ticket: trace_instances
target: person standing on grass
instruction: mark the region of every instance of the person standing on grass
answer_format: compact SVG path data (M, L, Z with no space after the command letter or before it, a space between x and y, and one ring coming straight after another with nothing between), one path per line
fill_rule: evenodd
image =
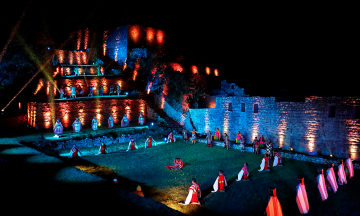
M210 131L211 130L209 130L206 137L207 142L207 146L210 147L212 147L212 135Z
M227 133L224 133L224 148L228 150L229 148L230 143L229 139L229 135L228 137Z
M56 135L54 136L59 138L61 135L62 133L63 135L63 127L60 121L59 120L58 118L54 126L53 130L55 134Z
M296 200L298 207L298 208L301 214L307 214L309 211L309 206L307 194L304 183L304 178L298 178L299 184L296 188L297 192Z
M265 141L264 136L262 135L259 140L259 147L262 148L264 147Z
M111 113L108 120L108 128L113 128L114 119Z
M259 141L256 136L253 142L254 152L255 155L258 155L259 153Z
M220 135L221 137L220 132L218 127L217 130L215 132L214 136L214 140L220 140Z
M268 204L266 208L265 214L268 216L283 216L282 209L279 201L276 194L276 188L271 187L269 188L270 194L270 196L268 200Z
M121 127L128 127L130 122L130 121L126 114L125 114L121 121Z
M241 152L245 152L245 140L244 135L241 135L240 143L241 151Z
M196 132L195 128L193 128L192 133L192 138L191 138L192 140L192 144L195 144L196 142L196 134L197 130Z
M236 141L235 139L237 145L238 144L239 144L241 139L241 135L242 136L240 132L239 130L236 136Z
M269 156L269 159L272 160L273 158L273 144L272 144L270 139L269 139L267 144L266 145L266 152Z
M92 120L92 121L91 125L93 130L97 130L98 128L98 121L95 115Z
M179 204L181 205L185 205L192 204L201 205L199 198L201 198L201 191L199 186L200 185L196 183L196 179L194 177L192 180L192 184L190 188L189 187L189 192L187 197L185 203L180 202Z
M213 186L213 189L215 190L212 191L213 193L218 191L221 192L225 192L225 187L227 187L227 182L222 170L220 170L219 173L219 175L216 180Z
M74 132L77 133L82 131L82 125L81 121L77 118L76 119L73 123L72 125L73 129Z
M182 133L184 142L187 142L189 140L188 131L184 128L183 127Z

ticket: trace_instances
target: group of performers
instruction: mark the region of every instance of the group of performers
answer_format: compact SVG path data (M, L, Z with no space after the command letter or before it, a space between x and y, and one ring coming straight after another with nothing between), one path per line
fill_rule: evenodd
M59 138L63 133L64 128L63 127L59 119L57 119L53 129L55 136ZM76 118L72 125L73 129L74 132L77 133L81 132L82 130L83 125L79 119L77 118ZM125 114L121 121L121 127L127 127L130 125L130 121L126 114ZM98 125L99 123L95 115L93 119L92 118L91 126L93 130L97 130L98 129ZM114 124L114 119L112 115L110 115L110 116L108 119L108 128L113 128ZM145 117L141 112L140 115L138 119L138 124L143 125L145 124Z
M75 84L70 87L70 91L69 94L70 98L76 98L77 95L84 95L84 91L79 84L76 88ZM113 95L117 94L119 96L121 93L120 85L118 84L116 84L116 91L113 85L110 86L109 91L109 95ZM60 99L65 99L67 98L63 96L66 95L66 87L65 89L62 85L60 88ZM104 88L101 84L98 90L96 90L96 95L101 96L105 95L104 94ZM91 85L89 87L89 92L88 97L90 97L94 96L94 90L95 86Z

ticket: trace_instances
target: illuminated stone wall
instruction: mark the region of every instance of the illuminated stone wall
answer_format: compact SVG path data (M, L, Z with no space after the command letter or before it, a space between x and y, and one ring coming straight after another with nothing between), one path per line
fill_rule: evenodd
M127 57L128 37L128 25L126 25L110 30L106 31L106 38L104 34L103 49L103 54L115 60L118 64L123 65Z
M39 129L43 128L47 129L52 128L57 118L60 120L64 127L70 127L77 116L84 126L85 127L90 127L93 118L95 115L101 125L107 125L108 118L112 113L115 125L120 123L122 118L126 113L131 122L137 122L139 116L142 111L146 117L146 104L144 100L138 99L125 99L121 100L117 99L103 99L99 100L79 101L70 101L53 103L54 112L51 111L51 103L30 102L28 108L29 112L35 113L28 118L29 123L34 127L38 126Z

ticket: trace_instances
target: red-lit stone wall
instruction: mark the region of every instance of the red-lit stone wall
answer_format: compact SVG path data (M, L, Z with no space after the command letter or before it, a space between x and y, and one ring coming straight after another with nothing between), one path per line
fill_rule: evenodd
M126 114L131 122L137 122L140 112L144 112L145 117L147 113L145 100L139 99L125 99L121 100L117 99L103 99L99 100L75 101L58 102L54 104L54 113L55 119L52 118L52 112L50 103L46 103L32 102L28 104L28 112L30 116L28 119L29 123L32 127L45 128L53 128L53 123L59 118L64 127L70 127L77 116L84 126L85 127L90 127L93 117L96 116L101 125L107 125L107 121L111 113L112 114L116 124L120 124L122 117Z

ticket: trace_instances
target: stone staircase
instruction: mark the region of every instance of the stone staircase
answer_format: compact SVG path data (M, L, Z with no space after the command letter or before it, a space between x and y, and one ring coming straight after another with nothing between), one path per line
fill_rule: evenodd
M159 116L157 117L165 121L169 126L173 130L177 133L180 134L182 133L182 126L177 122L170 117L159 107L155 104L154 103L152 99L144 92L142 92L142 96L141 98L146 101L147 105Z

